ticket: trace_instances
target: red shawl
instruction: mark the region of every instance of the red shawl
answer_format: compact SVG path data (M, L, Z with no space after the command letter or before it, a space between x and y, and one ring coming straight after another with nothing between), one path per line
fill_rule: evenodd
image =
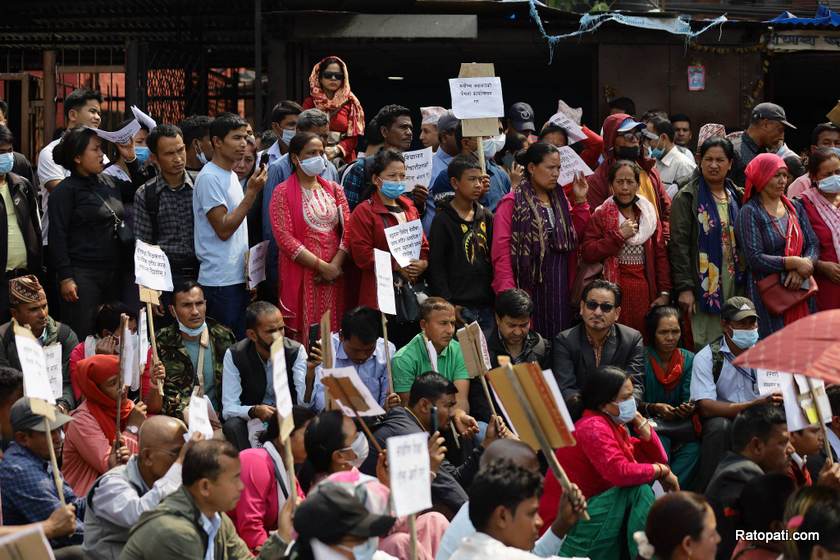
M338 61L344 74L343 86L337 90L333 98L329 99L326 94L321 88L319 72L321 65L326 58L316 64L313 68L309 79L310 95L316 108L320 109L329 115L331 119L345 103L350 103L350 108L348 119L348 126L346 135L350 137L363 135L365 128L365 118L364 111L359 101L350 89L349 76L346 64L339 57L329 56Z
M98 385L116 375L120 375L119 356L98 354L78 362L78 368L81 391L87 402L89 411L95 417L108 441L113 442L116 438L116 401L102 392ZM123 427L135 405L130 399L124 398L121 401L120 419Z

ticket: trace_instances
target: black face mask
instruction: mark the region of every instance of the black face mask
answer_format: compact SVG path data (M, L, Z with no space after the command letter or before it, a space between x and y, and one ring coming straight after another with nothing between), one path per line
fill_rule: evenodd
M625 204L621 203L618 199L614 197L614 201L617 206L621 209L628 208L633 206L637 203L639 199L639 195L636 195L631 201Z
M640 152L640 146L624 146L615 148L615 158L618 160L626 160L635 161L639 158Z

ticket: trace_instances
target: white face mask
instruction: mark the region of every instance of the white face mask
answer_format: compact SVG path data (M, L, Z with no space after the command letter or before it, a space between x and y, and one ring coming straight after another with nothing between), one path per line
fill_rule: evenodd
M364 433L357 431L357 435L349 448L342 449L341 451L351 451L356 455L355 459L349 460L346 462L352 467L359 468L366 460L369 454L369 446L368 441Z

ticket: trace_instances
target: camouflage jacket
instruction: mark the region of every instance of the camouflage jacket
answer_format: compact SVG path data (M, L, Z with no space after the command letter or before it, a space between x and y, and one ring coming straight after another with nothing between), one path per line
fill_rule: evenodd
M157 341L159 358L167 371L164 383L164 393L161 413L183 419L182 411L187 406L194 387L198 384L194 366L179 331L177 324L162 328L157 334ZM210 338L210 345L213 349L213 360L215 384L220 399L224 355L228 348L236 342L235 337L231 330L208 317L207 322ZM220 403L214 403L215 407Z

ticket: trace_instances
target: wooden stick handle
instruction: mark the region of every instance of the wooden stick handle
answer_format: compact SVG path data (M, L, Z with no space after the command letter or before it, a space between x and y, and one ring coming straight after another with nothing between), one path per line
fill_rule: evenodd
M393 379L391 361L387 325L387 320L385 314L381 313L382 330L383 334L386 366L388 381L388 393L390 394L394 392L393 385Z
M50 459L57 493L62 506L66 505L63 489L63 483L58 466L52 439L49 421L45 416L44 418L44 422L46 430L45 434L47 439Z
M485 156L483 146L483 137L479 136L477 139L477 147L478 151L479 163L481 170L482 175L487 175Z
M417 541L416 518L416 514L410 514L408 517L408 522L410 534L410 560L417 560Z
M338 382L336 384L343 395L341 395L346 402L348 407L352 409L362 428L368 438L377 451L377 453L382 453L383 449L378 442L373 436L370 430L348 397L343 387Z
M480 381L482 386L487 400L491 409L492 416L498 416L489 388L486 378L486 373L480 376Z
M822 406L818 398L813 381L811 377L806 377L809 390L815 406L818 418L818 421L824 442L824 451L826 454L826 462L830 465L834 462L832 458L832 451L830 443L823 420L823 415Z
M159 362L158 352L156 342L156 337L154 324L152 304L149 302L146 303L146 311L148 330L153 359L153 366L156 366ZM162 397L164 394L163 381L159 380L156 385L159 393Z
M286 464L287 474L289 481L289 500L292 500L292 509L296 508L297 500L297 487L295 473L294 457L293 456L290 437L283 444L284 450L284 460Z

